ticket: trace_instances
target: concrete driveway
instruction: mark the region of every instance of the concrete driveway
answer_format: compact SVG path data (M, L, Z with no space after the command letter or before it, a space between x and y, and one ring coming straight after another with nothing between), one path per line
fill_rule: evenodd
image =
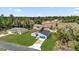
M0 48L4 48L9 50L12 51L39 51L39 50L31 48L24 46L19 45L6 42L0 41Z

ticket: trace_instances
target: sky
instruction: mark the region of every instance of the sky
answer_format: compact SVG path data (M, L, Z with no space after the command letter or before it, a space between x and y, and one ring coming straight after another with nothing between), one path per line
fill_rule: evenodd
M6 16L10 16L8 15L13 14L15 16L69 16L74 15L79 16L79 7L0 7L0 15L3 14Z

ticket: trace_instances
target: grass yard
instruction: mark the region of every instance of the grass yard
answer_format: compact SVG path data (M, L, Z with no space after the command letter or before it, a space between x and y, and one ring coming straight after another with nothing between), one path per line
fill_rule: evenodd
M45 40L42 45L41 48L42 51L52 51L54 49L56 41L56 33L50 33L48 37L49 38Z
M20 35L18 34L3 36L5 37L0 37L0 41L3 41L13 43L26 46L30 46L34 44L36 41L35 37L31 36L31 33L29 32L25 33Z

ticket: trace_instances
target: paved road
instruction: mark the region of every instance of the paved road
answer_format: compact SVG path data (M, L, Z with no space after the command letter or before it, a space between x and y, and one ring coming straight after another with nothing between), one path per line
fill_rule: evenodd
M39 50L31 48L25 47L27 46L22 46L10 43L0 41L0 48L4 48L12 51L39 51Z

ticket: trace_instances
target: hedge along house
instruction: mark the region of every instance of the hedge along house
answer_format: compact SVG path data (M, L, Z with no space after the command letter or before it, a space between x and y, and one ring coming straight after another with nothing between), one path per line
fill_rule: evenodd
M13 28L6 31L10 34L20 34L24 33L28 31L28 29L22 28Z

